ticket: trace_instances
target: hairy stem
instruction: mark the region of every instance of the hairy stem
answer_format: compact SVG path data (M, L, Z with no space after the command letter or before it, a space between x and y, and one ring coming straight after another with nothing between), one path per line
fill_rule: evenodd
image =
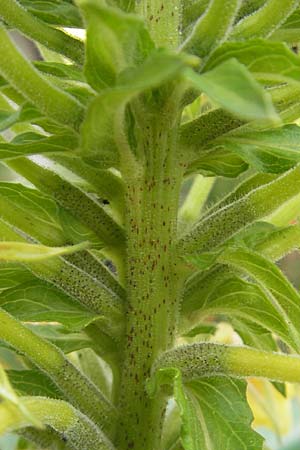
M35 417L44 424L54 429L67 444L69 448L81 450L89 450L92 448L95 450L113 450L113 446L96 425L86 417L66 402L60 400L56 400L40 397L22 397L21 401L25 408ZM0 404L0 430L1 434L5 432L14 430L25 429L31 425L31 424L18 408L7 401Z
M83 109L79 102L68 94L55 87L48 82L15 47L4 28L0 24L0 51L1 55L0 66L0 74L19 92L29 101L33 103L39 110L56 121L76 129L78 129L83 117Z
M203 377L219 375L237 377L261 377L281 382L300 382L300 358L296 356L263 351L243 346L231 346L209 343L199 343L179 347L173 350L168 351L164 354L155 362L154 373L161 368L180 369L184 381L188 382Z
M126 167L127 161L122 161L127 183L126 202L127 200L126 225L128 238L127 249L127 264L126 285L128 296L126 342L120 396L120 412L121 416L119 433L117 443L121 449L150 450L159 449L162 423L165 406L165 398L150 399L145 390L145 382L150 373L152 364L156 356L173 345L174 334L179 301L178 297L179 281L176 250L174 244L176 237L176 221L181 173L174 156L176 145L176 128L170 127L171 118L163 115L156 120L152 116L141 125L139 140L139 154L144 154L146 167L134 172Z
M71 37L59 30L48 26L25 10L16 0L1 0L1 5L0 16L7 24L18 29L24 34L30 38L44 45L54 51L60 53L81 64L84 60L84 46L82 42Z
M15 319L2 309L0 309L0 320L1 324L0 335L0 339L12 346L19 352L27 357L35 365L48 374L54 382L70 401L84 413L101 424L106 431L112 429L115 416L115 411L108 401L94 385L66 359L62 352L57 347L38 336Z

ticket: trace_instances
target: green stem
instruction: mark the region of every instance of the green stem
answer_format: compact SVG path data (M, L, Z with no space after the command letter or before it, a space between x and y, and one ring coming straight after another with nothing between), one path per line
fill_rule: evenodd
M179 220L181 220L185 226L189 228L199 219L201 212L210 192L216 178L210 177L204 177L199 174L194 178L193 183L183 204L180 209L179 214Z
M169 125L172 121L172 113L160 116L154 120L153 116L147 118L141 125L139 139L140 153L145 155L145 170L133 172L129 166L127 171L128 160L124 158L122 165L124 177L127 183L126 199L127 203L126 222L128 240L127 249L127 264L126 285L128 306L127 319L126 342L120 392L120 419L117 443L122 450L151 450L159 448L162 424L166 402L166 398L150 399L145 390L145 382L150 373L152 363L158 354L173 345L176 320L179 304L179 280L176 250L174 246L176 231L176 221L179 192L182 174L174 157L176 149L176 128L170 129Z
M226 375L234 377L261 377L281 382L300 382L300 357L293 355L286 355L273 352L267 352L243 346L231 346L209 343L197 343L176 348L165 353L156 362L153 371L158 370L159 375L159 368L176 368L180 370L185 382L191 381L197 378L218 375Z
M113 446L96 425L90 420L66 402L60 400L56 400L40 397L21 397L20 401L32 416L36 418L44 424L54 429L72 449L85 450L113 450ZM0 404L0 433L17 430L24 429L31 426L30 420L15 406L7 401Z
M15 0L1 0L0 17L10 26L17 29L22 33L31 39L36 41L44 45L48 48L54 51L62 54L80 64L82 64L84 60L84 46L82 42L71 37L59 30L48 26L37 18L32 15Z
M66 359L63 353L52 344L38 336L15 319L2 309L0 309L0 321L1 325L0 334L0 339L12 346L19 352L24 355L34 364L48 375L71 402L89 417L101 424L106 431L111 431L114 424L115 416L115 412L112 406L108 401L94 385Z
M152 37L152 38L158 47L165 47L175 49L177 48L180 42L180 37L182 9L182 4L181 0L166 1L162 0L142 0L136 3L137 14L138 12L147 22L148 28Z
M29 101L32 103L47 116L52 118L57 122L67 125L78 130L83 118L83 109L79 102L69 95L49 83L15 47L4 28L0 25L0 51L1 55L0 64L0 74L18 91Z
M267 216L287 202L298 195L300 190L300 169L298 166L285 173L269 183L251 191L243 197L218 211L214 212L198 222L192 230L181 238L179 242L179 251L187 253L209 251L231 237L244 227L262 218Z

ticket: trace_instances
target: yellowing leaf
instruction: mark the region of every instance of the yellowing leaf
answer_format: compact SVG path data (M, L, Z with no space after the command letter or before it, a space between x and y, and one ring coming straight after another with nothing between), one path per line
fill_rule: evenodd
M290 398L284 397L269 381L261 379L251 378L248 383L247 398L254 415L253 427L256 428L261 427L265 427L270 429L279 436L282 436L286 434L291 430L292 424L292 411Z
M85 242L72 246L58 247L49 247L41 245L30 244L19 242L0 242L0 261L15 261L26 262L37 261L49 258L54 256L58 256L73 253L87 248L88 244L89 243Z
M36 418L32 415L24 405L13 389L11 385L4 369L0 365L0 398L8 401L8 405L12 404L13 406L17 408L24 418L26 418L34 427L42 428L42 423ZM0 426L0 434L1 432L1 424Z

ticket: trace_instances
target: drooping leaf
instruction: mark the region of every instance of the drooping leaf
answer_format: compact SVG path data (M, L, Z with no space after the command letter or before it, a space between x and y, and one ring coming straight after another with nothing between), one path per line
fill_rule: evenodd
M58 322L72 331L77 331L83 328L93 321L96 320L97 316L85 308L61 291L50 285L37 280L26 283L20 284L14 288L8 289L0 294L0 306L15 317L24 322Z
M240 118L248 120L266 120L272 122L278 122L278 118L272 103L270 95L257 83L249 71L235 59L229 59L208 72L199 75L190 69L185 71L185 76L192 86L204 92L214 101L231 113Z
M0 260L5 262L12 261L29 262L33 262L38 261L56 256L67 254L85 249L89 245L86 242L72 246L60 247L49 247L41 245L33 244L29 244L18 242L12 242L2 241L0 244Z
M18 92L23 96L39 110L54 120L54 121L73 128L78 129L82 121L84 109L73 97L59 89L45 79L24 56L20 53L12 42L2 25L0 28L0 42L1 56L0 73L9 83ZM11 63L12 59L14 62L13 67ZM22 72L22 78L18 75ZM11 0L16 4L15 0Z

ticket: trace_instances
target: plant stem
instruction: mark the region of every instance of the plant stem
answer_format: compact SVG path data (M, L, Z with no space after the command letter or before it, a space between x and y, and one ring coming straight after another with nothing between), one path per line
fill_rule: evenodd
M95 450L113 450L113 446L103 434L98 427L93 424L89 419L66 402L59 400L50 399L41 397L21 397L20 401L31 414L45 425L49 426L62 435L64 439L72 448L80 450L89 450L92 448ZM8 401L0 404L0 430L1 434L5 432L15 430L27 428L31 424L17 407L10 404Z
M126 178L127 186L126 198L127 204L127 264L126 287L128 295L127 318L127 327L125 339L124 359L120 398L120 420L117 444L123 450L151 450L159 448L163 414L166 404L164 398L150 399L145 390L145 382L150 373L152 364L156 356L173 345L177 311L179 306L179 279L175 246L176 234L176 221L179 192L182 174L174 155L176 147L176 127L169 126L173 119L167 114L158 117L154 115L146 118L140 129L139 139L140 153L145 155L145 169L134 171L130 168L126 168L127 161L123 161L123 172Z
M18 29L24 34L30 38L44 45L48 48L54 51L62 54L78 63L82 64L84 60L84 46L82 42L71 37L61 31L47 25L32 15L27 11L15 0L1 0L1 5L0 16L7 24Z
M16 48L9 37L3 26L0 25L0 51L1 55L0 66L0 74L19 92L29 101L33 103L38 109L49 117L53 118L57 122L64 124L78 130L83 117L83 109L79 102L69 95L50 84L30 63Z
M167 0L141 0L140 2L136 2L137 6L137 11L147 22L148 28L152 37L152 38L158 47L163 47L176 49L180 42L181 16L181 0L165 1Z
M0 335L0 339L12 346L19 352L24 355L41 370L47 373L54 382L70 401L84 413L101 424L106 431L112 429L114 424L115 412L112 406L108 401L94 385L66 359L62 352L52 344L38 336L15 319L2 309L0 309L0 320L1 324Z
M198 343L179 347L175 349L168 351L157 360L153 369L153 374L156 369L159 377L159 368L174 370L178 369L182 372L183 381L188 382L203 377L219 375L225 375L233 377L261 377L281 382L300 382L300 357L295 355L288 355L272 352L263 351L243 346L232 346L210 343Z

